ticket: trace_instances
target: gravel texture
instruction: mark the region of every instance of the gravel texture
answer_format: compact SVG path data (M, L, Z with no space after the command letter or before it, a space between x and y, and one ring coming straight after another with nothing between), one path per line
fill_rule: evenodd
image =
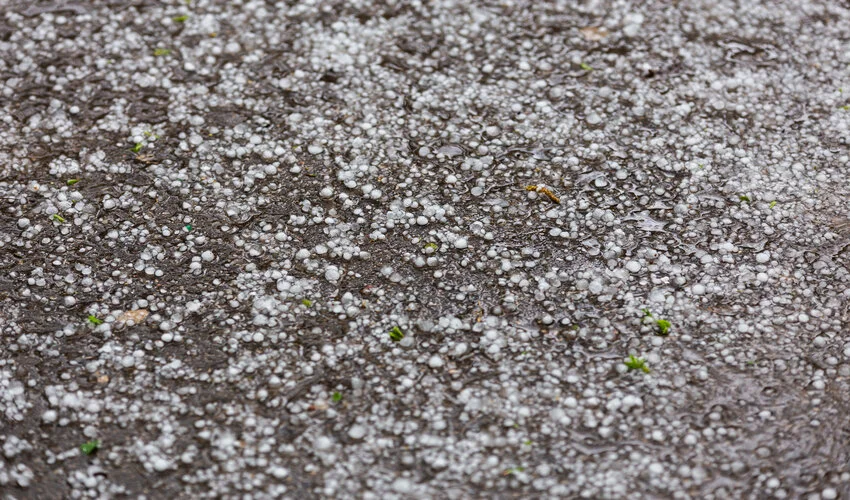
M0 495L4 498L626 498L848 498L850 494L850 271L850 152L850 9L836 1L325 1L0 1Z

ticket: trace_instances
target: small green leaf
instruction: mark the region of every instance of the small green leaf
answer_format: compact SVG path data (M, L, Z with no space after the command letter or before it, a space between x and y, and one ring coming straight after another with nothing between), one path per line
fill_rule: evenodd
M639 369L645 373L650 373L650 368L646 365L646 361L642 358L639 358L633 355L630 355L627 361L624 362L628 369L628 371L637 370Z
M770 208L772 209L773 208L777 205L777 201L775 200L774 200L770 202L769 207Z
M140 143L136 143L131 149L132 152L134 153L138 153L144 147L143 143L139 142Z
M190 224L188 224L184 226L184 229L188 231L192 231L193 230L193 226Z
M525 440L523 443L523 445L528 446L532 446L533 442L530 440Z
M438 243L430 242L424 246L425 251L430 249L432 252L436 252L439 248L440 247L436 244Z
M161 56L166 56L170 54L171 50L170 49L162 48L159 48L155 49L153 54L158 57Z
M750 203L751 201L750 197L746 195L740 195L739 198L740 201Z
M670 321L662 319L658 319L660 320L656 320L656 325L658 326L660 335L667 335L672 325L671 325Z
M69 186L71 186L79 182L79 179L68 179L65 183Z
M395 326L389 331L389 335L390 339L394 342L398 342L401 341L404 337L405 336L401 329L397 326Z
M302 299L301 303L306 307L310 308L313 304L314 303L310 300L305 298L306 299Z
M521 472L522 472L526 469L523 467L514 467L512 468L506 469L503 473L504 476L510 475Z
M172 18L174 22L182 23L189 19L189 16L187 15L181 15L173 18Z
M65 223L66 221L61 215L57 214L53 214L52 219L60 223Z
M339 402L343 399L343 395L339 392L337 391L332 394L332 400L334 403L338 403Z
M650 310L647 308L640 309L644 315L644 318L648 318L646 317L652 318L652 314Z
M94 325L99 325L103 323L103 320L100 319L93 315L89 315L87 318L88 321Z
M593 69L591 66L586 63L582 62L580 65L581 69L585 71L592 71Z
M850 111L850 105L843 105L845 106L841 106L840 109L846 111Z
M99 449L101 444L99 440L92 440L87 442L80 445L79 447L83 454L88 455L92 454Z

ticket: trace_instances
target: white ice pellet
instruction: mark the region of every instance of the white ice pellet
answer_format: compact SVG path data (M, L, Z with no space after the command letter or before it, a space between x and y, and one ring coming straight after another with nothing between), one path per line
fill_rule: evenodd
M324 276L329 281L335 281L339 280L341 276L339 271L336 266L330 266L326 268Z
M326 450L331 448L334 442L329 438L325 436L319 436L314 442L314 446L317 450L322 451Z
M355 424L350 428L348 432L348 436L353 439L358 440L362 439L366 434L367 430L365 426L359 424Z
M295 258L299 260L303 260L307 259L310 255L310 251L306 249L301 249L296 253Z
M443 366L443 360L437 355L433 355L428 361L428 365L432 368L439 368Z

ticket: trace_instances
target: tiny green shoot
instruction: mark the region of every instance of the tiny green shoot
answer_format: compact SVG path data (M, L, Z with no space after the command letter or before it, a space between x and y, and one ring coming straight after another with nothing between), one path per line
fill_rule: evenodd
M153 55L158 57L161 56L166 56L170 54L171 50L170 49L162 48L157 48L156 50L155 48Z
M580 65L581 69L585 71L592 71L593 69L591 66L586 63L582 62Z
M433 242L429 242L429 243L425 245L424 249L427 250L431 250L434 252L436 252L439 248L437 244Z
M304 298L306 299L302 299L301 303L306 307L309 308L313 305L313 302L311 300Z
M526 469L523 467L514 467L512 468L506 469L503 473L504 476L511 475L517 473L522 472Z
M746 195L740 195L739 198L740 201L750 203L751 201L750 197Z
M86 455L91 455L99 449L101 444L99 440L92 440L87 442L80 445L79 447L82 453Z
M663 319L656 319L648 308L641 309L643 316L644 321L647 317L653 321L654 321L659 331L659 335L667 335L672 325L670 321Z
M523 443L523 445L528 446L532 446L533 442L530 440L525 440Z
M177 16L172 18L174 22L182 23L188 20L189 18L189 16L184 14L184 15Z
M777 201L775 200L774 200L770 202L769 207L770 208L772 209L773 208L777 205Z
M332 400L334 403L338 403L343 399L343 395L339 392L337 391L332 394Z
M71 186L79 182L79 179L68 179L65 183L69 186Z
M650 368L646 365L646 361L642 358L639 358L633 355L630 355L627 361L624 362L629 371L636 370L640 370L646 373L650 373Z
M839 108L844 111L850 111L850 105L844 105Z
M88 321L94 325L99 325L103 323L103 320L100 319L93 315L89 315L87 318Z
M389 331L389 335L390 339L394 342L398 342L401 341L404 337L405 336L401 329L397 326L395 326Z
M61 215L57 214L53 214L52 219L60 223L65 223L66 221Z
M132 153L136 153L140 152L144 145L140 142L137 142L131 149Z

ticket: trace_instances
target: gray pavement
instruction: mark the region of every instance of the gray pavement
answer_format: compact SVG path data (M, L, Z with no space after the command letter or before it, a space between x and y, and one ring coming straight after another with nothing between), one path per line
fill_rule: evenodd
M850 152L850 7L841 2L625 1L49 1L0 1L0 498L102 498L678 498L850 498L850 272Z

